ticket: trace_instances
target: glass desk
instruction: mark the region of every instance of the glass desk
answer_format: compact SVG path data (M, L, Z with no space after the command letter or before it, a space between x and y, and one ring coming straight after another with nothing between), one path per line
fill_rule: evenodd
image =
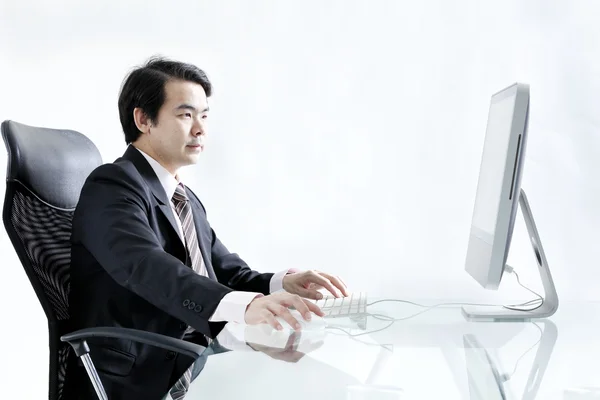
M462 316L460 306L447 306L431 309L416 316L423 308L403 303L381 302L368 307L366 321L353 321L347 318L328 319L328 328L319 331L279 332L267 327L228 324L214 343L195 364L197 375L192 382L185 399L306 399L315 398L352 400L365 399L528 399L561 400L600 399L600 369L597 364L600 359L600 303L562 303L557 313L550 319L531 322L468 322ZM402 319L391 323L388 318ZM419 302L423 304L436 304L436 302ZM367 329L358 328L365 323Z

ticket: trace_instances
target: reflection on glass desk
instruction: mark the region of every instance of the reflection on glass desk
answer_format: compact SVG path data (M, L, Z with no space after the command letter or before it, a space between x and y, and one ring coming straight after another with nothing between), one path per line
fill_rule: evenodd
M467 371L469 382L469 389L470 399L475 400L511 399L516 398L505 386L505 382L511 379L512 374L506 373L501 373L501 367L497 357L493 354L496 349L486 349L478 339L476 335L466 334L463 337L465 350ZM524 392L520 399L535 399L539 387L542 380L557 338L557 327L551 320L543 320L534 323L540 330L540 339L531 348L537 347L536 355L532 364ZM540 323L544 328L539 328Z
M366 328L359 327L357 322L344 318L328 320L328 327L321 331L278 332L266 326L248 326L229 323L214 342L218 349L207 349L206 356L197 361L196 375L185 399L268 399L272 398L305 399L316 396L330 400L389 399L542 399L547 400L600 399L600 376L597 372L597 363L600 358L600 343L596 333L600 327L600 303L563 303L553 318L531 322L471 322L464 319L458 306L426 310L407 304L382 302L369 307Z

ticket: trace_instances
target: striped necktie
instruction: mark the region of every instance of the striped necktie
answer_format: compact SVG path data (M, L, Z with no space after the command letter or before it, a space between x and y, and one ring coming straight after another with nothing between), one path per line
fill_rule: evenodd
M184 186L180 182L177 186L174 194L172 200L182 225L185 242L186 247L191 260L191 266L194 271L203 276L208 276L205 264L202 257L199 247L198 240L189 199L186 194Z
M197 273L204 276L208 276L205 264L200 251L198 243L198 239L194 223L191 206L183 185L178 183L172 199L174 205L182 226L185 243L191 262L192 269ZM192 367L190 367L170 390L170 395L173 400L178 400L183 399L189 387L192 375ZM187 331L194 331L190 327Z

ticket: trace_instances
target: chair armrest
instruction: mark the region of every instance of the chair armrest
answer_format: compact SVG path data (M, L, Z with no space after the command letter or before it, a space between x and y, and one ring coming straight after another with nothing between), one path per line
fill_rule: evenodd
M61 341L69 343L74 349L78 357L89 352L85 340L93 337L116 338L130 340L162 348L166 350L170 350L196 359L205 351L205 347L179 339L174 338L160 334L128 328L110 327L96 327L92 328L87 328L75 331L61 336ZM84 348L79 349L82 343Z

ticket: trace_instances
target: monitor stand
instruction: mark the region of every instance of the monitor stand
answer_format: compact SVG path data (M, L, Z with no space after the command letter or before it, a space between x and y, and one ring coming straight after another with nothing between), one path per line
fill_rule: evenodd
M533 400L537 398L537 394L552 354L558 335L558 331L556 326L551 320L546 319L534 322L543 324L543 331L541 327L541 336L535 357L531 366L527 381L520 400ZM516 398L507 387L506 382L512 379L512 374L499 374L499 367L497 357L488 359L490 363L489 367L497 374L496 381L499 391L504 392L507 398ZM475 335L476 345L487 352L490 357L490 352L479 342ZM467 335L462 336L467 338Z
M529 376L522 396L522 400L531 400L535 399L543 377L551 356L555 344L557 340L558 332L556 325L550 320L536 321L543 323L544 326L542 335L536 355L530 370Z
M531 310L517 310L511 309L501 306L462 306L462 313L467 320L478 321L529 321L535 319L551 317L556 311L559 303L557 293L554 284L537 229L524 190L520 189L519 204L521 208L533 249L536 256L537 264L543 286L545 296L544 296L542 305L535 309Z

